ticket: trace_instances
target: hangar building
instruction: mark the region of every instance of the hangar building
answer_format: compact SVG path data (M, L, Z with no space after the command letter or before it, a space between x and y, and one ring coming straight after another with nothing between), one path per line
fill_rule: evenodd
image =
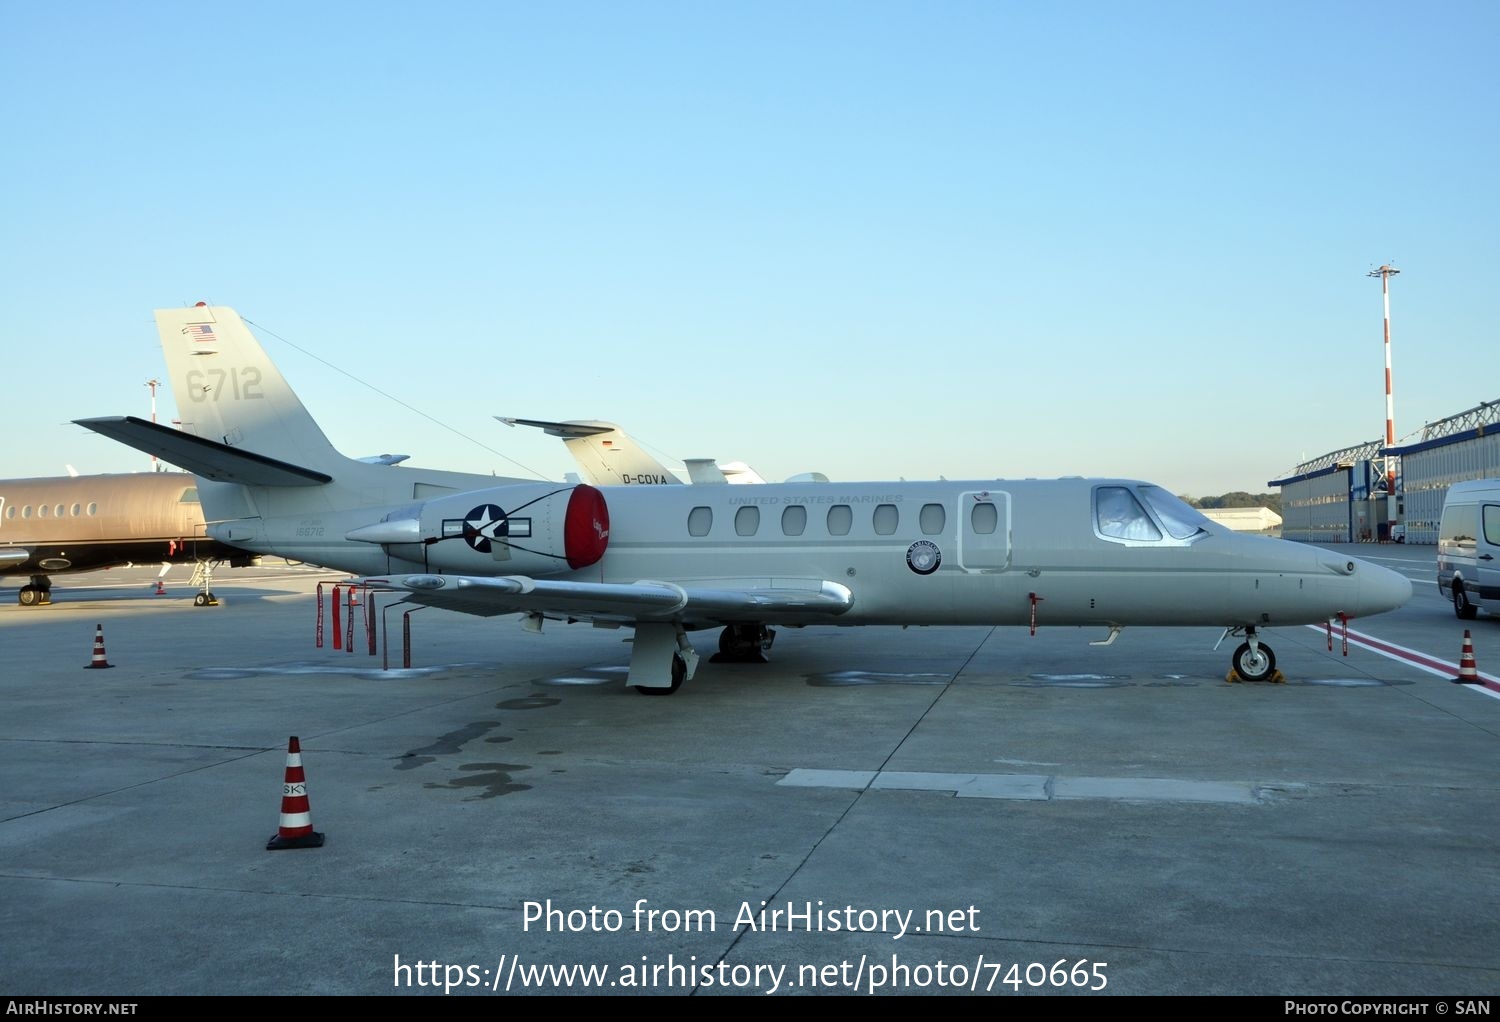
M1500 477L1500 402L1499 398L1429 424L1398 446L1387 448L1380 439L1334 451L1298 465L1287 477L1267 482L1282 491L1282 538L1311 542L1347 542L1399 540L1415 543L1436 544L1441 510L1449 485L1465 480ZM1388 495L1380 461L1394 457L1399 462L1394 496Z

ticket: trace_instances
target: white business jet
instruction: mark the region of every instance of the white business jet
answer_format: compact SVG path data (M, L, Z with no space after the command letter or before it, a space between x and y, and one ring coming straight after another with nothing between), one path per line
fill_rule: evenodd
M759 659L772 640L771 625L1098 625L1111 643L1128 625L1215 626L1243 639L1230 658L1234 670L1249 681L1270 677L1276 661L1260 629L1366 616L1397 608L1411 597L1411 582L1396 572L1325 549L1229 532L1159 487L1129 478L593 487L362 463L336 452L234 309L201 305L155 313L182 425L180 432L133 417L78 420L85 426L196 473L210 537L237 547L352 572L413 602L481 616L520 614L533 629L549 619L635 629L627 683L648 694L669 693L694 674L699 659L687 637L694 629L721 628L720 652L728 658Z

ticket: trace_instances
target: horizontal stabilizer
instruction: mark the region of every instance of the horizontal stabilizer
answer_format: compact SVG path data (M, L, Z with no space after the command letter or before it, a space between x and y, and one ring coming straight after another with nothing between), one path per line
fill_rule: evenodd
M613 424L580 421L568 422L559 422L496 416L499 421L510 426L523 425L541 429L549 435L565 438L578 438L614 432L618 429Z
M729 483L727 478L714 459L708 458L691 458L684 461L691 483L695 485L721 485Z
M333 481L329 475L219 443L132 416L74 419L77 424L146 453L151 454L194 474L210 480L257 486L315 486Z

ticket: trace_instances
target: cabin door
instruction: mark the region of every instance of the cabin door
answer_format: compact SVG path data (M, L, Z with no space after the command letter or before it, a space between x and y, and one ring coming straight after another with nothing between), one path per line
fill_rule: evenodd
M960 494L958 512L959 564L964 570L976 572L990 572L1006 570L1009 566L1011 523L1009 493L997 491L970 491Z

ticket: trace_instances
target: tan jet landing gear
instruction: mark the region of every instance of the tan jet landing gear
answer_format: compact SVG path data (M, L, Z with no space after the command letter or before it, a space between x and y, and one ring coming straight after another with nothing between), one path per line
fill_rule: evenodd
M46 576L32 576L31 584L21 587L18 592L18 601L21 606L51 605L51 593L50 578Z
M218 606L219 602L211 590L213 569L211 563L207 561L196 561L190 584L198 586L200 590L194 597L193 603L194 607L209 607Z

